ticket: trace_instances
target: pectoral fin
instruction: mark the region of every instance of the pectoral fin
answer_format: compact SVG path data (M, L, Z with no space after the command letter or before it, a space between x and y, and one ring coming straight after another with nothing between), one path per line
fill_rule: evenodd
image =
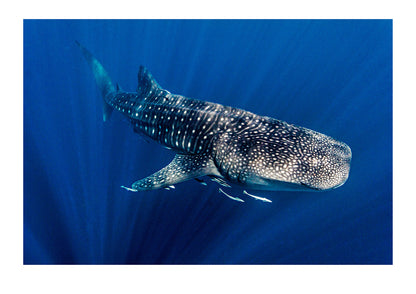
M148 177L135 182L129 190L132 191L153 190L166 187L191 179L207 175L218 175L218 172L211 158L207 155L185 155L177 154L171 162L167 166Z

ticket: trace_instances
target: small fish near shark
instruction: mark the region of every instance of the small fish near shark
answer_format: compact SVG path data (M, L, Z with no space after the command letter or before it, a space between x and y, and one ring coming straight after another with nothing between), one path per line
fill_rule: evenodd
M167 166L147 177L137 181L130 187L121 187L134 192L163 188L172 190L176 184L192 179L204 184L200 177L207 176L224 187L238 186L247 189L277 191L281 190L292 191L322 191L336 188L344 184L348 178L352 153L348 145L331 137L309 129L297 126L272 118L258 115L241 109L189 98L171 93L160 86L144 66L139 67L137 92L125 92L115 85L102 65L93 55L78 42L76 42L92 70L103 99L103 121L107 120L114 109L120 112L129 119L135 132L145 136L176 152L176 156ZM265 202L271 202L269 199L253 195L244 190L244 194ZM245 202L240 198L229 195L220 188L219 192L236 201Z

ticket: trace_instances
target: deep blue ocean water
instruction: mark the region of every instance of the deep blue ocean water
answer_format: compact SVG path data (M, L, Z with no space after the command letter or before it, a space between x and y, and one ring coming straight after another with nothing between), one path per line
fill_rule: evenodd
M24 264L392 264L392 20L99 20L24 20ZM149 175L169 163L174 154L153 142L147 142L134 132L125 118L116 112L106 124L102 120L102 101L89 68L74 40L79 41L99 59L112 77L125 91L134 91L137 86L137 72L141 63L148 68L161 86L173 93L241 108L258 114L272 117L321 132L345 142L351 147L353 156L349 180L340 188L326 192L260 192L256 194L273 200L271 204L244 197L245 203L235 202L218 192L218 185L209 181L207 188L192 180L176 185L176 189L134 193L119 188Z

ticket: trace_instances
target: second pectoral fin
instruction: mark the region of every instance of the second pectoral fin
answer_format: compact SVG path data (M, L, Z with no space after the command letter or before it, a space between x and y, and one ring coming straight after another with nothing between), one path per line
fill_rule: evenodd
M178 183L191 179L207 175L218 175L218 172L210 156L206 155L187 155L177 154L171 162L166 167L151 175L134 183L131 188L125 188L131 191L152 190L171 186Z

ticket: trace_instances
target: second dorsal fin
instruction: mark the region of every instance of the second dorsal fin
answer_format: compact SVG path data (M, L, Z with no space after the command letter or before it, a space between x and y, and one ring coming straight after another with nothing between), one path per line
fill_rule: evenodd
M148 70L144 66L140 66L138 74L138 83L137 92L138 92L140 96L147 96L156 90L160 89L159 85Z

